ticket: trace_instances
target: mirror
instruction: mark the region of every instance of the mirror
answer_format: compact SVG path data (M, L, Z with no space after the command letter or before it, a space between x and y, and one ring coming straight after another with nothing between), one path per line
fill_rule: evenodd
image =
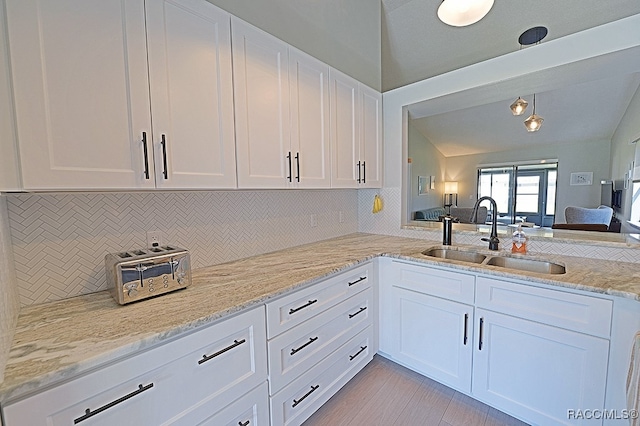
M458 182L457 207L472 207L477 197L477 171L479 167L558 163L555 211L555 222L564 223L564 209L568 206L598 207L601 201L601 180L613 181L616 188L624 190L623 176L633 164L633 148L628 141L621 143L619 124L631 121L628 117L622 120L630 105L637 105L640 97L640 46L634 46L526 74L404 104L403 161L405 165L402 174L403 226L433 226L413 220L416 211L445 205L444 182ZM528 133L522 123L532 112L532 96L536 93L536 113L546 118L539 132ZM419 196L412 184L418 176L435 176L435 190ZM523 116L513 116L508 106L519 96L529 101L529 107ZM623 204L616 212L616 216L629 219L631 194L627 190L622 195ZM575 231L580 233L580 238L601 240L606 237L598 233ZM591 185L580 185L575 183L576 174L591 176ZM640 132L640 122L636 118L634 133ZM633 228L623 227L623 231L635 232ZM555 232L541 232L546 236L553 236ZM556 229L555 235L565 235Z

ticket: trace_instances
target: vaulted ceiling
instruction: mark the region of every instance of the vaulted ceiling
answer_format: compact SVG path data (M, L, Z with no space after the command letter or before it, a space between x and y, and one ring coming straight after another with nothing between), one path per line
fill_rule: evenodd
M517 42L521 33L530 27L545 26L549 31L543 43L577 32L640 13L640 0L613 0L605 2L598 0L539 0L535 1L497 0L488 15L476 24L459 28L449 26L439 21L436 14L440 0L382 0L382 88L386 91L525 48ZM640 73L631 73L578 84L571 83L537 94L537 113L546 118L542 129L535 133L527 133L522 122L531 112L532 93L513 93L496 102L496 97L487 94L487 102L482 102L482 94L474 93L469 106L462 102L456 107L448 105L444 113L430 106L409 108L413 125L446 156L498 151L516 148L526 141L540 145L589 140L610 140L640 83ZM527 114L514 118L507 107L519 95L531 102Z

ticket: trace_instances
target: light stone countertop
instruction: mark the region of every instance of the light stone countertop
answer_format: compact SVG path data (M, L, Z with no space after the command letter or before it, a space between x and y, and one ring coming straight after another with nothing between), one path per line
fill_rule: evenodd
M381 255L498 276L640 300L640 269L637 264L562 256L534 256L565 265L568 273L561 275L552 275L514 271L503 268L430 258L421 254L425 249L439 245L433 241L367 234L353 234L218 265L193 270L191 286L183 290L124 306L118 305L106 291L50 303L22 308L5 373L5 380L0 385L0 404L74 376L219 319L261 304L291 291L319 281L331 274L369 260ZM474 246L473 250L493 254L483 248Z

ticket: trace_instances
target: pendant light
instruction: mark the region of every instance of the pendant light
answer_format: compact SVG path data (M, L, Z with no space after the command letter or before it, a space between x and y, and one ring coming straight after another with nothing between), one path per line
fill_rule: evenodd
M518 116L523 115L528 105L528 102L520 97L518 97L510 106L511 111L514 116Z
M536 114L536 96L534 93L533 98L533 114L525 120L524 124L528 132L535 132L539 130L544 120L543 118Z
M453 26L460 27L467 26L477 22L483 18L490 10L493 6L494 0L443 0L437 11L439 19L446 24Z

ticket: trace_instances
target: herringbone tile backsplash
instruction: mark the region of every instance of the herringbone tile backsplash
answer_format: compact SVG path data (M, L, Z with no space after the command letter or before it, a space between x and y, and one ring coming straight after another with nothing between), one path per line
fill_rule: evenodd
M23 306L61 299L106 289L104 257L107 253L146 247L146 231L161 231L162 244L173 244L190 250L193 269L356 232L358 227L357 190L273 190L269 191L233 191L52 194L7 195L7 200L13 252L20 299ZM317 215L317 226L312 227L311 214ZM343 212L344 222L339 222L339 211Z

